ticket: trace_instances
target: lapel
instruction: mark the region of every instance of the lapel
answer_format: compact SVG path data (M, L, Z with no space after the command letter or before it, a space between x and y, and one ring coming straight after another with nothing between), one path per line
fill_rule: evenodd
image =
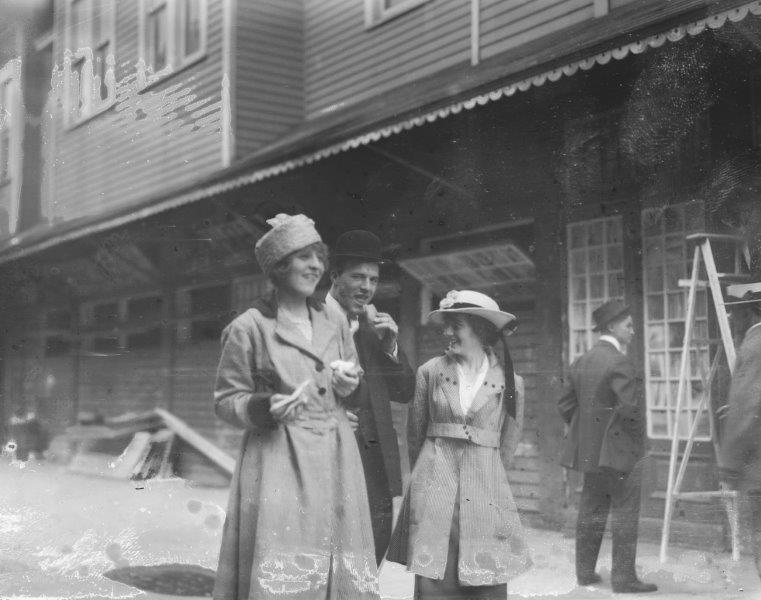
M440 386L440 388L449 405L454 417L464 420L466 416L463 411L460 403L458 374L455 360L447 354L441 364L441 368L438 374Z
M483 383L479 388L475 397L468 411L468 416L471 416L480 410L492 396L496 392L503 392L505 388L505 383L504 374L500 367L496 356L492 353L489 354L489 366Z
M282 341L296 348L317 360L321 361L326 350L336 335L336 327L329 321L323 304L309 298L308 305L312 329L312 344L299 331L295 326L281 316L276 310L276 304L265 308L275 309L275 314L269 313L276 319L275 334Z

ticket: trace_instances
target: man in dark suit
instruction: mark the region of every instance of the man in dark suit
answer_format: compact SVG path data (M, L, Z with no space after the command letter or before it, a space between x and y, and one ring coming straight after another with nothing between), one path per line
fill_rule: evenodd
M611 580L613 591L619 593L637 593L657 591L656 585L641 582L637 577L635 565L642 471L641 459L644 453L644 397L640 379L636 377L633 362L621 351L633 338L633 322L628 307L617 301L609 301L594 311L595 330L601 333L598 343L573 364L559 403L560 414L568 426L561 462L563 466L583 472L584 476L576 533L576 572L579 585L590 585L602 581L595 569L608 515L612 508L611 530L613 546Z
M357 392L359 399L358 409L359 427L356 433L363 465L371 513L377 561L381 562L387 549L392 529L393 497L402 495L402 482L399 450L396 433L393 427L390 402L409 403L414 392L414 375L397 343L398 327L391 315L376 311L371 303L379 282L379 267L382 262L381 243L378 237L367 231L358 230L345 233L337 240L331 260L331 288L326 297L327 309L342 312L348 319L353 333L364 378Z
M757 571L761 577L761 283L730 286L728 293L732 295L732 287L748 289L739 304L732 307L732 323L736 330L745 331L744 339L737 353L721 435L719 455L719 477L723 484L731 489L738 489L747 493L749 526Z

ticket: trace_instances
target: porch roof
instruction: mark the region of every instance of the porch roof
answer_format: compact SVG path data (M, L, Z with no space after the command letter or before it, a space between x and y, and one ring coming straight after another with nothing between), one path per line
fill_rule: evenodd
M484 61L475 67L468 64L458 65L417 81L414 86L402 86L372 100L333 110L307 121L279 140L209 177L111 212L29 229L0 245L0 263L5 263L65 242L110 229L270 178L323 159L515 94L616 60L714 29L722 27L728 22L739 22L751 14L761 17L761 0L668 0L634 0L604 16L570 27Z

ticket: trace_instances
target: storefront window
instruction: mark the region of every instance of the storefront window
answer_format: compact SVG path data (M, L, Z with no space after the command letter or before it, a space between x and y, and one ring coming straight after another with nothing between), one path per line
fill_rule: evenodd
M679 286L679 280L690 277L691 257L685 235L704 229L704 210L701 202L692 202L644 210L642 214L643 237L644 301L648 435L656 439L668 439L674 434L676 401L687 305L687 290ZM687 386L685 400L693 419L702 393L701 365L705 374L709 369L708 326L706 291L698 290L696 300L696 317L693 335L694 340L691 365L691 384ZM710 440L709 420L705 414L699 425L697 439ZM685 438L690 428L686 422L680 424L680 432Z
M568 243L568 289L570 358L571 362L586 352L594 342L592 312L603 303L612 299L622 300L624 295L622 225L621 216L616 216L569 224L567 229Z

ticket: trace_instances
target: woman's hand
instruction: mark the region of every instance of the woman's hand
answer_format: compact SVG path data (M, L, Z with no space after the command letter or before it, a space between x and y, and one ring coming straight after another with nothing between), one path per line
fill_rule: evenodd
M357 387L359 383L359 374L356 372L334 369L332 375L332 384L335 394L339 397L344 398L350 395Z
M295 398L291 395L280 394L276 393L270 397L270 413L276 421L281 421L286 420L290 415L295 415L297 408L301 405L306 403L306 399L300 395Z

